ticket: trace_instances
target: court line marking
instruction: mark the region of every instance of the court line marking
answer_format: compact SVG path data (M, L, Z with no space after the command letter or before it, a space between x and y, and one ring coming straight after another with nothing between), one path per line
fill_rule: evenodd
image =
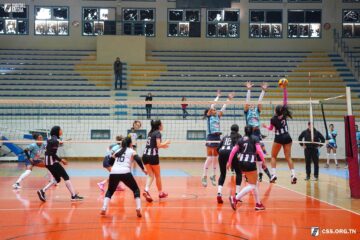
M338 206L336 205L321 199L308 195L305 194L289 188L287 187L276 184L275 186L282 188L287 190L298 194L312 199L317 200L323 203L325 203L334 207L350 212L359 216L360 216L360 213L358 213L349 209L343 208L345 207Z

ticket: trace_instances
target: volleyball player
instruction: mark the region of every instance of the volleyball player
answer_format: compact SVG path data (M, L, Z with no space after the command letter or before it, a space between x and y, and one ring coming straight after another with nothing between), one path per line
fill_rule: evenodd
M264 82L261 86L262 90L260 95L259 96L258 103L256 107L254 104L249 104L251 97L251 89L254 85L250 82L247 82L246 85L247 88L246 103L244 107L245 118L246 120L246 124L253 127L253 134L257 136L260 140L260 142L263 138L263 137L260 130L260 116L262 109L262 105L261 103L264 96L267 88L268 88L268 84ZM271 176L269 171L266 165L265 161L261 161L259 157L257 159L257 169L260 183L262 180L263 173L261 172L261 168L266 173L270 180ZM266 154L266 151L265 146L262 142L261 144L264 154Z
M291 158L292 139L289 133L288 126L287 122L288 118L292 118L292 114L287 105L288 94L286 86L284 83L283 90L283 105L276 106L274 116L271 118L270 125L263 124L263 127L271 131L271 130L275 129L275 138L272 147L271 157L271 161L272 173L270 182L275 183L277 179L276 172L276 159L281 148L283 148L285 158L288 163L289 168L291 172L291 183L296 185L297 179L295 173L294 164Z
M265 206L261 203L259 191L257 183L258 178L256 161L257 155L264 162L264 158L263 151L261 147L260 140L257 136L253 135L253 126L246 126L244 130L245 130L245 136L238 141L237 145L233 148L231 152L228 160L227 167L229 169L232 163L234 157L237 152L240 152L239 159L239 165L242 172L244 172L248 180L248 185L242 188L241 191L234 196L229 196L230 203L233 210L236 210L236 206L239 201L247 194L251 191L253 191L256 204L255 206L255 210L265 210Z
M134 150L136 151L137 147L137 140L139 137L142 138L142 136L138 136L137 132L136 131L140 129L142 125L140 121L139 120L135 120L133 123L132 128L130 130L130 134L129 132L128 137L131 137L132 141L132 145ZM134 171L136 169L136 165L134 161L132 164L132 170Z
M224 104L220 110L221 111L217 111L214 103L209 108L205 110L204 115L204 119L207 118L207 131L208 129L207 141L213 141L206 143L207 151L207 158L204 164L203 175L201 181L203 186L206 187L207 185L207 172L210 165L214 166L213 167L213 174L210 178L212 185L216 187L216 168L218 156L217 148L219 144L220 140L221 131L220 130L220 119L223 115L226 108L226 104ZM234 93L229 93L227 101L231 101L234 96ZM220 91L218 89L217 96L214 101L217 102L221 95ZM212 142L217 141L219 142Z
M336 168L340 168L339 167L336 154L337 146L336 139L337 135L337 131L334 129L334 125L332 124L330 124L329 127L330 132L329 132L327 137L328 141L327 146L326 144L327 152L327 163L325 164L325 168L329 168L330 159L330 155L332 151L333 153L334 159L336 166Z
M47 189L48 189L53 185L60 182L62 177L65 182L65 184L69 191L71 195L71 201L80 201L84 199L76 193L68 175L66 171L60 163L67 164L67 162L65 159L61 159L57 154L57 150L62 143L59 139L62 134L62 129L58 126L54 126L50 132L50 137L47 141L46 149L45 154L45 164L46 168L50 171L54 178L54 180L50 181L44 188L37 191L40 200L44 202L46 201L45 193Z
M231 126L231 131L230 135L226 135L221 141L218 147L220 173L220 176L218 181L218 185L217 202L220 204L224 203L223 202L222 197L222 191L223 185L225 181L226 175L226 165L230 154L232 149L241 137L242 136L238 133L239 131L239 127L236 123ZM236 174L236 192L237 194L240 190L241 183L242 179L242 174L240 169L238 165L238 161L233 161L232 164L232 170L233 168ZM235 158L238 156L234 156Z
M33 136L32 134L34 140L36 140L36 142L31 144L24 149L24 152L26 156L25 162L26 170L22 173L18 179L12 186L15 189L19 189L21 188L20 184L22 180L23 180L30 175L34 166L39 167L45 167L42 156L45 150L45 146L44 144L42 135L34 133Z
M142 158L146 170L148 174L147 177L146 184L143 195L149 203L153 201L153 200L149 192L149 190L154 179L154 176L156 179L156 183L159 194L159 198L165 198L169 195L167 193L163 192L160 172L159 157L159 148L168 148L170 140L162 141L161 133L164 127L161 120L151 120L151 129L149 133L148 132L148 137L145 148Z
M121 147L121 143L123 140L124 139L123 136L119 135L120 136L116 136L116 143L109 146L106 154L103 161L103 168L105 168L109 173L111 170L110 159L113 154L118 151ZM108 182L108 178L106 178L106 179L98 183L97 184L101 191L104 191L105 184ZM124 189L120 184L118 185L116 190L119 191L123 191Z
M141 213L141 209L140 190L131 172L131 163L135 160L141 169L147 174L146 170L145 170L140 158L137 154L133 147L132 141L130 137L126 137L122 142L122 148L112 155L109 163L112 167L110 172L108 189L105 196L101 213L103 215L105 215L111 198L120 182L122 182L129 188L133 191L136 204L136 212L138 217L142 217Z

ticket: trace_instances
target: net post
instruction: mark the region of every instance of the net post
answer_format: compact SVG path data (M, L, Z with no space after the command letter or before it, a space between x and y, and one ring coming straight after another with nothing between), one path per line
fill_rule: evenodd
M309 93L310 97L309 108L309 112L310 116L309 117L309 121L311 125L310 132L311 130L311 142L315 141L314 140L314 130L313 113L312 100L311 83L311 72L309 72Z
M351 95L351 89L350 87L346 87L346 94L347 110L347 115L350 116L352 115L352 110Z

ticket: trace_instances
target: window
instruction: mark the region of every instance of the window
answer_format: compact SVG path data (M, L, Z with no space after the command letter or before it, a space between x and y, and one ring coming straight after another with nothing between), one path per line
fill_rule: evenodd
M115 35L116 33L115 10L115 8L92 8L88 7L90 8L83 8L83 32L82 34L86 36L107 35Z
M351 10L343 10L343 37L346 38L356 38L360 37L360 9L353 9Z
M288 10L288 38L321 38L321 10Z
M168 37L200 37L201 33L200 16L200 10L196 9L188 9L184 10L180 9L168 9Z
M207 37L218 38L238 38L239 36L239 20L240 10L208 10L207 13Z
M28 33L28 8L26 5L19 3L15 4L0 4L0 34L6 34L13 35L11 34L20 35L27 35Z
M155 36L155 9L123 9L123 34L126 35L136 35L151 36Z
M56 36L65 35L69 35L69 11L68 7L35 7L35 35L52 35Z
M249 34L250 38L282 38L282 10L250 10L250 17Z

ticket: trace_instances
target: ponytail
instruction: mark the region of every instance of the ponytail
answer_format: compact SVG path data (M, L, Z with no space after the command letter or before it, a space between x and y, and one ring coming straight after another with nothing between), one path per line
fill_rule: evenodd
M124 154L128 147L130 147L132 142L131 139L131 137L126 137L121 143L121 147L122 147L120 151L115 154L115 157L120 157Z
M233 124L231 127L231 131L230 136L232 143L232 145L235 145L238 141L241 136L238 132L239 130L239 126L237 124Z
M161 120L151 120L151 129L148 135L149 136L151 136L152 133L160 129L161 124Z

